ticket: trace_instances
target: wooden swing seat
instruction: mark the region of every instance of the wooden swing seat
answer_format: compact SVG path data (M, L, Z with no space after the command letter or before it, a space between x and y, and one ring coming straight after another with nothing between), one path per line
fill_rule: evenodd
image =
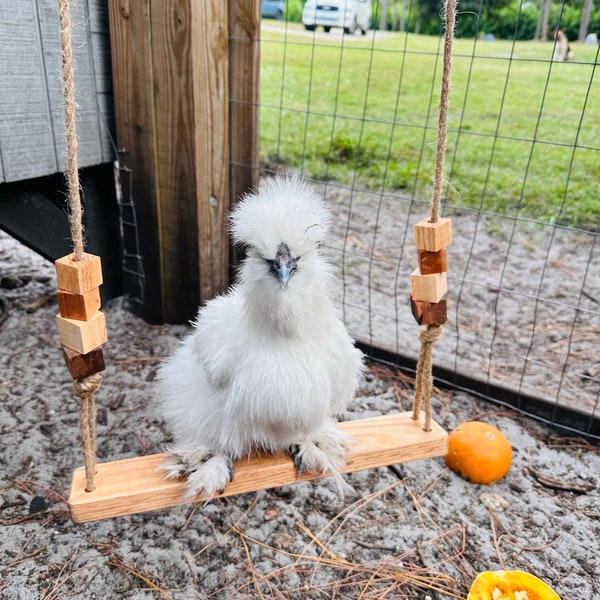
M85 470L82 466L73 473L69 502L72 521L78 523L173 507L181 504L184 490L184 480L164 480L158 468L166 460L163 453L98 464L95 479L96 489L92 492L85 492ZM445 455L447 451L447 432L439 425L432 421L430 432L423 432L421 421L412 420L412 411L340 423L339 428L355 439L347 458L343 473ZM299 477L291 458L285 452L271 455L264 455L236 462L234 479L218 497L228 496L315 479L321 475L307 474Z

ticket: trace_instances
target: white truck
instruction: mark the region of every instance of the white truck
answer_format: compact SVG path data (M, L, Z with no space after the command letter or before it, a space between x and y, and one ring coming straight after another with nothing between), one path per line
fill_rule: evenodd
M322 26L327 34L333 27L343 28L346 34L354 34L358 28L364 36L369 29L372 15L371 0L307 0L303 10L302 21L306 30L314 31L317 26Z

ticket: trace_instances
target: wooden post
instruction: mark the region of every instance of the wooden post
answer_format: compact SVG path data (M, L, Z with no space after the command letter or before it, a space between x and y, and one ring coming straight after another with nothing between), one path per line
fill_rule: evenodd
M250 187L258 186L259 181L259 159L258 146L259 114L257 107L259 102L260 32L260 2L256 0L238 0L233 2L231 33L231 124L232 146L232 166L231 171L232 201L236 201Z
M232 158L231 143L230 75L233 71L230 53L230 27L238 21L230 17L230 4L221 0L142 0L109 0L116 124L122 165L132 170L133 196L137 211L140 244L145 274L144 305L140 315L150 322L186 322L194 316L200 304L228 286L229 247L227 217L232 196L230 167ZM258 0L241 0L245 14L258 14ZM251 152L256 152L258 130L247 127L243 133L250 138ZM247 173L248 180L236 184L237 189L248 188L253 182ZM256 52L245 60L259 60ZM236 134L236 146L245 144ZM251 107L257 112L257 102Z
M231 200L233 204L247 191L258 186L260 180L258 143L259 121L259 110L260 32L260 23L261 15L259 0L232 0L231 20L230 27L232 34L230 45L231 67L231 147L232 151L231 164ZM243 251L235 247L231 247L231 274L234 267L243 257Z

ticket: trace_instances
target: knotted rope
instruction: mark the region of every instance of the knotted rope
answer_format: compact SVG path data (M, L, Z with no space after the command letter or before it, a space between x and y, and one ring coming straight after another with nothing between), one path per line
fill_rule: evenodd
M453 42L455 25L457 0L446 0L445 11L445 31L444 50L439 112L436 157L431 208L431 222L436 223L439 218L443 180L444 162L447 140L447 124L451 71L452 46ZM431 431L431 395L433 386L432 375L432 344L441 337L443 330L442 325L433 323L428 325L420 334L421 347L417 364L415 387L415 394L413 404L413 419L418 420L422 404L425 412L424 431Z
M415 386L415 394L413 404L413 419L418 420L422 403L425 412L424 431L431 431L431 395L433 386L432 375L432 347L434 342L441 337L443 330L443 326L435 324L429 324L427 328L422 330L420 335L421 347L418 362Z
M80 378L73 381L73 393L80 398L80 432L84 457L86 477L86 491L90 492L95 489L94 479L96 462L96 437L95 432L96 412L94 394L100 385L102 378L100 374L94 374L84 378Z
M81 202L77 155L78 145L76 123L76 111L74 76L74 66L71 37L72 25L69 0L58 0L59 21L62 52L62 71L67 152L67 166L66 177L68 188L69 218L73 248L74 260L79 262L84 256L84 240L82 218L83 214ZM96 460L96 437L95 430L96 412L94 395L102 380L101 375L96 374L83 378L73 381L73 390L80 400L80 429L86 476L86 492L95 490L94 480Z

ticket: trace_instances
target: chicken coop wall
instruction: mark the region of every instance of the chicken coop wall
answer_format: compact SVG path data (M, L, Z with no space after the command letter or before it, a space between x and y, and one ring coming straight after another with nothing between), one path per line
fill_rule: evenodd
M0 228L51 261L71 251L66 206L66 189L61 172L66 166L66 146L64 122L58 11L57 0L7 0L0 3L0 181ZM77 96L78 162L82 170L81 179L82 192L86 202L85 226L91 233L87 236L88 250L102 255L106 270L105 283L102 290L103 300L123 294L118 216L112 179L113 169L111 163L115 156L113 143L114 121L107 3L82 0L72 4L73 29L72 34Z
M0 183L26 180L49 175L66 169L66 145L64 127L61 70L61 54L56 0L4 0L0 5L0 62L3 66L0 75ZM111 162L113 154L109 131L113 116L110 63L110 48L106 4L86 0L73 3L73 41L74 57L77 64L76 83L78 94L79 149L78 160L81 168Z

